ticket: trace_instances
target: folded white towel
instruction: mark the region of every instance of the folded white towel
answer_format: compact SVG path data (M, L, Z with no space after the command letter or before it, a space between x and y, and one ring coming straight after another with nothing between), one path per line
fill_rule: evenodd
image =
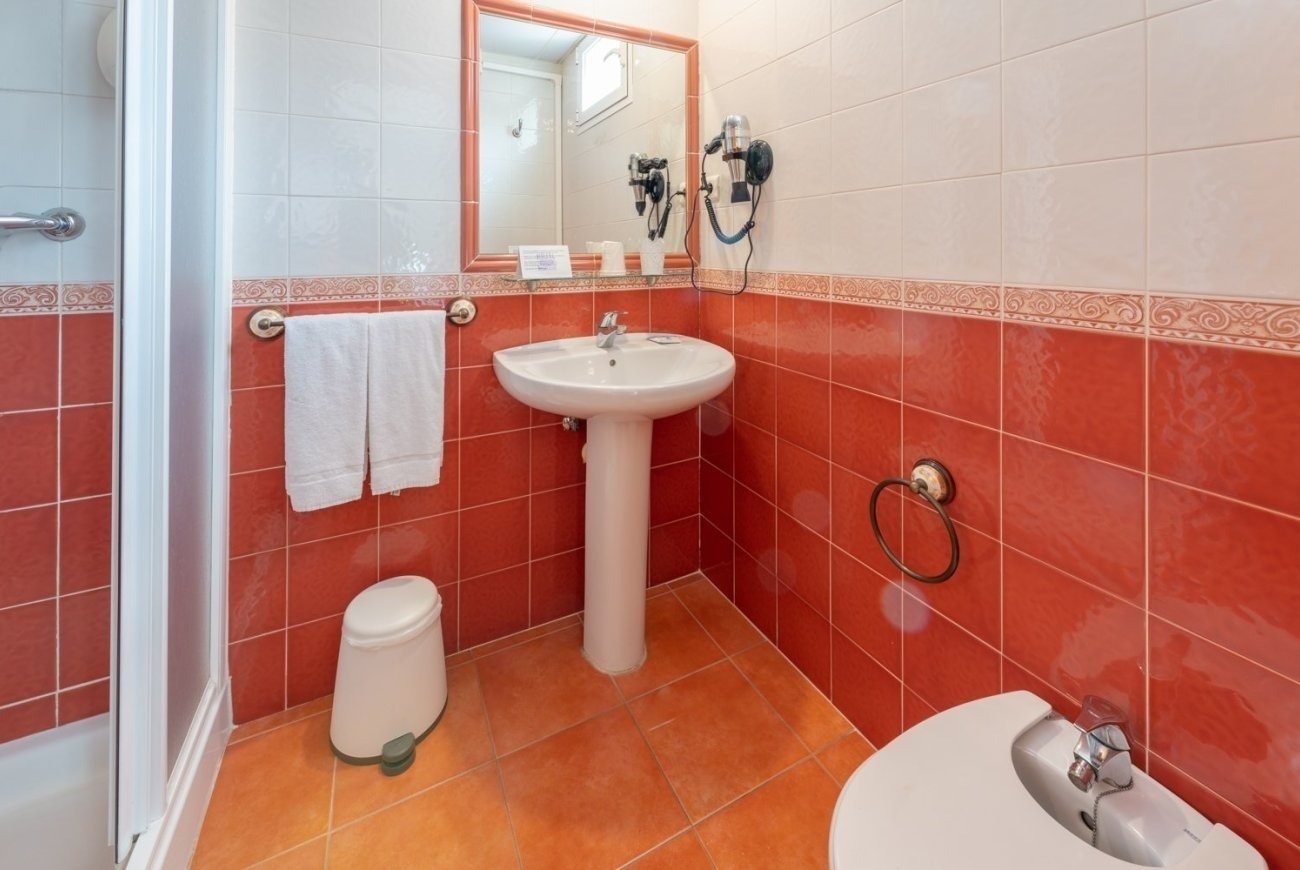
M408 487L429 486L439 483L443 452L443 415L445 380L445 311L420 311L383 313L369 317L369 420L370 490L377 494L394 492Z
M367 320L363 314L294 316L285 332L285 430L286 486L294 511L307 511L323 508L360 498L365 470L367 403Z

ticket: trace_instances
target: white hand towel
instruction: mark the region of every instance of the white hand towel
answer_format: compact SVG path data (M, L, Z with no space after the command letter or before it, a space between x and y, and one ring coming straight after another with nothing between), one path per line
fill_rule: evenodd
M439 482L443 453L443 415L445 380L445 311L420 311L383 313L369 317L369 420L370 490L376 494L395 492L404 488L435 485Z
M367 323L364 314L299 316L290 318L285 334L285 428L286 486L294 511L311 511L360 498L365 470L367 401Z

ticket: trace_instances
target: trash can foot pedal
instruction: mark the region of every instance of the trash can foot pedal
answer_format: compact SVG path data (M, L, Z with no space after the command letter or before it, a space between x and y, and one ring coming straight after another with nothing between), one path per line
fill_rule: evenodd
M383 745L380 763L380 769L383 774L389 776L395 776L402 773L408 769L414 761L415 751L415 739L413 734L408 732L387 742Z

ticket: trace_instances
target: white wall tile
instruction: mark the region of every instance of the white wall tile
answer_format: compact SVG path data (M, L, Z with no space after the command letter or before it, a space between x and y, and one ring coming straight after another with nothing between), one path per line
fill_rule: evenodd
M898 187L839 194L832 197L831 229L832 243L830 271L839 274L897 277L902 275L902 190Z
M1152 152L1226 144L1300 135L1300 4L1290 0L1217 0L1150 21L1150 141Z
M829 269L831 258L831 196L780 201L773 204L767 218L769 231L760 249L756 250L754 260L760 269L784 271L825 273ZM739 215L736 223L727 227L740 226L745 217ZM742 242L734 247L748 250L746 243ZM746 217L749 212L746 208L741 210Z
M1152 17L1173 11L1190 6L1206 2L1208 0L1146 0L1147 12L1148 17Z
M1083 39L1005 64L1003 68L1003 141L1005 169L1016 169L1106 159L1141 154L1145 147L1146 106L1145 101L1145 28L1141 23Z
M1128 23L1143 20L1145 13L1143 0L1020 0L1003 0L1003 57L1011 58L1093 34Z
M832 0L831 9L831 30L836 30L901 1L899 0Z
M460 0L381 0L381 44L386 48L430 54L459 59L461 55L460 34Z
M1198 292L1300 298L1300 244L1296 244L1300 213L1300 140L1289 140L1153 156L1149 159L1151 236L1148 282L1152 291Z
M289 274L295 276L338 275L371 275L379 272L379 201L374 199L352 199L317 197L293 197L290 202L289 243Z
M901 68L903 8L901 3L835 32L831 38L831 108L839 110L900 92L902 88Z
M776 0L776 50L778 55L783 55L829 35L831 31L831 0Z
M903 275L908 278L991 282L1000 281L1000 181L996 175L976 178L909 186L903 189Z
M295 114L345 119L378 121L380 109L380 52L376 47L296 36L291 37L290 92L290 111Z
M706 0L699 4L699 32L701 36L706 35L757 1L755 0ZM552 5L553 1L546 5Z
M830 171L836 192L899 185L902 181L902 97L895 96L834 113L831 117L831 132L829 144L831 154Z
M67 187L113 189L116 182L117 155L115 125L115 103L113 99L92 97L64 96L62 108L62 184Z
M240 26L283 32L289 31L289 0L239 0L236 4L236 24Z
M0 242L0 283L52 283L60 280L60 244L54 243L37 233L17 233ZM60 204L61 192L58 187L35 187L0 185L0 214L22 213L39 214Z
M382 129L382 174L380 195L387 198L453 201L459 203L460 198L459 159L459 132L419 128L384 125ZM480 187L492 189L491 182Z
M55 187L61 185L61 97L56 94L14 91L0 91L0 118L4 119L5 133L0 136L0 185L46 186Z
M1004 203L1004 280L1008 283L1059 285L1140 290L1144 285L1145 227L1145 175L1142 158L1008 173L1003 177Z
M905 93L903 97L903 169L904 181L911 183L999 172L1001 159L1000 96L1001 71L994 67Z
M235 72L235 108L254 111L287 113L289 109L289 39L287 35L241 27L236 29Z
M57 92L61 90L62 17L60 3L49 0L4 0L3 10L4 26L0 28L0 89Z
M699 50L701 87L714 88L772 62L778 56L776 30L776 0L758 0L727 22L725 26L705 35L701 41Z
M1000 61L1000 0L907 0L904 4L906 20L906 37L903 54L905 87L911 88L975 70Z
M78 238L59 244L62 262L61 271L63 282L98 282L114 280L115 260L115 233L116 211L114 191L65 188L62 194L62 204L80 212L86 220L86 231Z
M104 7L78 2L66 2L63 7L62 93L87 96L114 97L114 89L104 77L98 65L96 45L100 29L110 10Z
M290 0L290 16L293 32L302 35L374 45L379 45L380 29L380 0Z
M293 196L377 197L379 191L380 126L373 123L303 117L294 116L290 120L289 173L289 189Z
M826 38L784 57L764 69L767 79L746 77L745 81L758 85L760 90L737 104L738 108L724 107L728 113L737 111L750 114L751 121L760 110L771 120L767 130L794 125L829 113L830 53L830 40Z
M234 127L235 152L233 185L235 193L275 195L288 193L289 141L289 116L277 114L236 111Z
M460 61L397 51L383 50L382 55L382 118L383 122L458 130L460 125L459 89L460 85Z
M765 186L764 199L781 200L828 194L835 189L836 181L828 171L826 151L830 142L831 116L825 115L806 123L784 128L767 135L765 139L773 149L774 155L820 155L822 159L794 159L781 161L779 173L775 171ZM730 175L725 173L728 184Z
M233 270L235 278L280 277L288 274L288 251L289 201L287 197L243 195L233 196L232 220L233 232Z
M459 202L388 201L382 204L382 273L439 273L454 272L459 269Z

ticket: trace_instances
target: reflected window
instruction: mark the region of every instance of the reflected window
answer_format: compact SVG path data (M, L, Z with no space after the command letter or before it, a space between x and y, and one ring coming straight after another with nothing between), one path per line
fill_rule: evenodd
M631 98L628 76L629 45L625 42L606 37L591 36L583 39L574 54L579 70L580 91L578 103L577 124L582 125L629 104Z

